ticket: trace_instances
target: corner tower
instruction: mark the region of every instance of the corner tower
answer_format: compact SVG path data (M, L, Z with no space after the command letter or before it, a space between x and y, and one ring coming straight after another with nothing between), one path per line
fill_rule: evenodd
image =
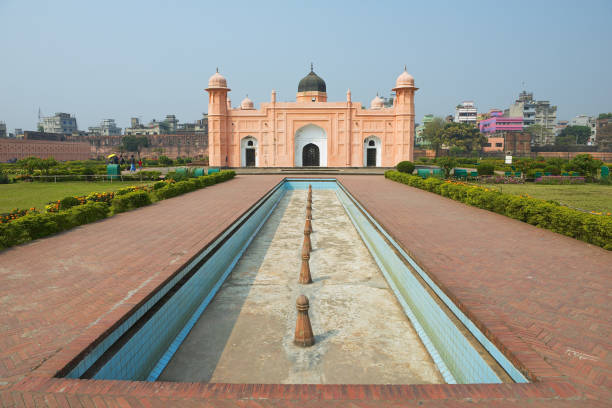
M414 160L414 126L415 120L414 97L415 91L419 89L414 86L414 78L407 72L405 66L404 72L400 74L396 81L396 86L392 90L396 92L396 96L394 101L395 121L395 139L393 156L395 161L393 165L401 161L406 160Z
M297 102L327 102L326 85L325 81L316 74L314 73L312 63L311 65L311 70L309 74L300 80L296 99Z
M229 127L228 122L228 101L227 94L230 90L227 86L227 80L219 73L218 68L216 73L210 77L206 90L209 94L208 117L208 132L209 166L228 166Z

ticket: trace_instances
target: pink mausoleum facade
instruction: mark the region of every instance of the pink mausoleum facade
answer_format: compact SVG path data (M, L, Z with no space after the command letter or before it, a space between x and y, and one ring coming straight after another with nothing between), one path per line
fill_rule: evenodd
M414 96L416 89L413 77L405 71L398 77L394 89L395 95L392 107L384 107L382 98L376 96L368 109L363 109L360 102L352 102L350 89L344 102L327 102L326 83L312 71L300 81L295 102L276 102L276 92L272 90L270 102L262 103L258 110L247 96L238 108L232 108L226 79L217 72L209 80L207 91L209 95L208 115L209 135L209 162L211 166L232 167L304 167L309 166L332 167L363 167L368 166L391 167L403 160L413 160L414 138Z

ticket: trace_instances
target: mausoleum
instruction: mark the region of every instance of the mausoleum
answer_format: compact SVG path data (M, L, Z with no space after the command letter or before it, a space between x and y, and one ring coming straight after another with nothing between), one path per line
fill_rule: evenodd
M314 72L311 64L311 71L299 82L296 102L276 102L276 91L272 91L270 101L256 109L254 104L247 96L236 109L231 106L227 81L218 71L210 77L208 85L209 161L211 166L236 167L305 167L309 166L332 167L391 167L403 160L413 160L414 132L414 96L416 89L413 77L404 70L395 81L393 106L386 107L382 98L375 96L367 110L358 102L352 102L350 88L344 102L327 102L326 82Z

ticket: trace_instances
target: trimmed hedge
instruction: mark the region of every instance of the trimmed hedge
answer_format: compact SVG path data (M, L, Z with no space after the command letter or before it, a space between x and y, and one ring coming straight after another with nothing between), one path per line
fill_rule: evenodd
M35 214L30 214L8 223L0 224L0 249L6 248L40 238L105 218L108 216L109 206L104 203L95 203L93 202L73 207L65 211Z
M168 183L164 186L156 189L154 185L154 191L155 197L159 200L161 200L173 197L202 188L216 184L230 179L235 176L235 171L229 170L225 170L220 172L187 180L174 183Z
M582 212L551 202L539 199L502 193L498 191L476 186L431 178L424 179L395 171L390 170L385 173L385 178L428 191L474 206L501 214L515 219L596 245L608 250L612 250L612 217L595 215Z
M0 250L36 239L41 238L85 224L109 217L111 208L113 213L118 213L150 204L153 198L161 199L168 198L231 179L235 176L235 171L222 171L212 175L175 183L161 182L163 185L156 183L158 189L149 193L145 191L135 191L113 197L110 206L108 200L99 202L89 202L56 212L32 213L8 222L0 223ZM110 199L112 193L93 193L96 197L103 196Z
M129 210L145 206L151 204L151 197L147 192L143 191L135 191L123 195L117 196L112 200L111 205L112 210L113 214L124 212Z

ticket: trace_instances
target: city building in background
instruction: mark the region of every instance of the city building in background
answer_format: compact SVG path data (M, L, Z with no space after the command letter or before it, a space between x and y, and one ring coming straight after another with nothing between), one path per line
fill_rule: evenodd
M523 91L519 94L519 98L504 112L504 116L511 117L523 117L523 125L526 127L533 125L539 125L551 132L542 132L541 135L534 135L531 145L544 145L553 144L556 119L557 106L552 106L549 101L534 101L533 94Z
M15 128L14 131L14 137L17 138L23 138L24 136L24 132L22 128Z
M599 151L612 151L612 118L603 118L596 120L596 133L597 137L596 141Z
M78 133L78 130L76 118L67 113L61 113L55 113L55 116L46 117L42 117L38 125L39 129L47 133L60 133L70 135L74 133Z
M596 118L588 115L581 114L575 116L571 121L571 126L582 126L589 127L591 131L591 134L588 141L587 140L587 145L595 145L596 143L597 123Z
M140 120L137 118L131 118L131 127L125 129L125 135L151 135L168 134L168 125L164 122L159 122L154 119L146 126L140 123Z
M495 109L489 112L488 117L490 118L481 120L479 124L480 133L491 134L508 131L523 131L523 116L513 117L505 117L503 111Z
M88 130L90 135L102 135L106 136L115 135L121 135L122 128L117 127L114 119L103 119L100 126L94 127L89 127Z
M0 138L7 138L7 128L5 122L1 121L0 122Z
M460 104L456 106L454 120L454 122L463 123L467 123L475 125L477 124L477 116L478 114L477 109L473 101L465 101Z
M430 143L426 140L425 140L423 136L423 132L427 124L433 121L435 115L431 114L425 114L420 124L416 127L415 132L415 146L427 147Z
M555 137L557 137L568 125L569 127L569 121L565 120L558 120L556 126L555 124L554 133Z

